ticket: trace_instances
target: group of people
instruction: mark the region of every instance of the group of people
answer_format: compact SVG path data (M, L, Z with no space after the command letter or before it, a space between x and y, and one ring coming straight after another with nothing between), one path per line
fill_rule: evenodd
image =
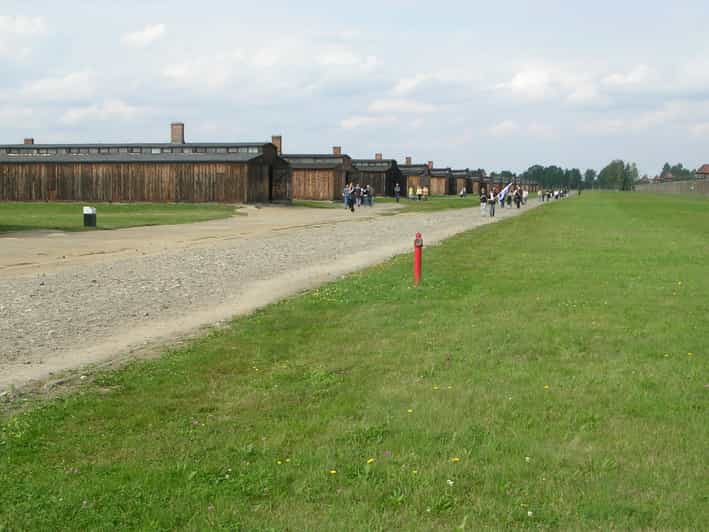
M562 199L567 197L569 192L567 189L559 189L555 190L540 190L538 193L538 198L540 202L547 202L553 199L555 200Z
M344 206L352 212L354 212L356 207L360 207L364 205L370 206L370 207L374 205L375 192L373 187L370 185L362 185L349 183L344 188L343 195Z
M481 213L483 216L487 213L490 217L494 217L498 203L501 208L512 208L513 202L518 210L522 205L526 205L528 200L529 191L519 186L508 185L502 189L495 187L488 192L485 188L481 189L480 195Z

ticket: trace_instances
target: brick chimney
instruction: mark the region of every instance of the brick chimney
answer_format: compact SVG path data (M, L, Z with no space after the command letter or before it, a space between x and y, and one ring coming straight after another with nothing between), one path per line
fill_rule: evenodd
M282 136L280 135L273 135L271 141L271 143L275 145L276 149L277 155L282 155Z
M23 144L26 145L34 145L34 138L25 138Z
M184 123L171 123L171 144L185 144L185 139L184 130L185 128Z
M412 163L412 157L408 156L405 159L405 164L410 166Z
M375 156L375 160L380 161L383 159L382 153L376 153Z
M333 155L337 156L341 156L342 154L342 150L341 146L334 146L332 149L332 151Z
M432 161L428 161L428 167L429 169L433 169L434 165L434 162Z

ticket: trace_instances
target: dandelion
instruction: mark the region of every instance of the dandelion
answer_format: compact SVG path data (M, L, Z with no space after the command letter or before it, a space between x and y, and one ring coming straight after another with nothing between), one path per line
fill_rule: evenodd
M374 458L370 458L367 460L367 464L371 464L375 462L375 459Z
M691 357L694 355L692 352L688 352L688 356Z
M449 385L448 388L448 390L452 390L453 388L453 386Z
M546 390L549 390L550 388L550 387L548 384L544 386L545 391Z
M414 475L414 476L418 474L418 470L414 470L416 469L412 470L412 475Z
M332 475L336 475L337 473L338 472L334 469L333 469L329 471L329 474Z
M460 462L460 458L458 457L453 457L451 460L452 463L456 463Z
M433 389L437 391L438 389L439 391L439 386L434 386Z
M528 517L532 517L533 516L533 512L532 511L528 511L527 513Z
M290 461L290 458L288 458L284 461L286 461L286 463L290 463L291 459Z
M413 413L413 409L409 409L406 411L410 414Z
M454 481L449 479L448 481L447 479L447 483L449 487L453 487L454 485Z
M531 462L531 459L528 455L526 458L525 456L525 460L527 463Z
M282 465L282 461L280 460L278 460L277 463L278 465Z

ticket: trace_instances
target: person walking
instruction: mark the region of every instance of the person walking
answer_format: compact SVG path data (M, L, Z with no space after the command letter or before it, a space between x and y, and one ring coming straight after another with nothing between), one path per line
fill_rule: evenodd
M355 198L354 187L352 183L350 183L348 187L348 192L347 196L348 200L348 207L353 214L355 210Z
M480 202L481 216L483 216L484 217L487 211L487 193L485 189L482 189L480 193Z
M344 207L348 210L349 206L350 184L346 184L344 187L343 192L343 197Z
M362 205L370 205L369 200L369 189L367 185L362 186Z
M396 201L396 203L399 203L400 199L401 189L400 184L397 182L395 185L394 189L394 193Z
M495 215L496 202L498 201L498 196L499 195L492 191L489 194L488 198L489 214L490 217L494 217Z
M421 201L423 193L422 187L420 186L418 186L416 190L416 195L418 199L418 201Z
M514 194L514 201L517 209L520 209L522 198L521 192L519 188L516 188Z

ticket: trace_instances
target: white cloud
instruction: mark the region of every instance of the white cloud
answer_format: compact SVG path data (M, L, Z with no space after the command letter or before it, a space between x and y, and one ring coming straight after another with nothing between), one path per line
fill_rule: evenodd
M143 110L137 107L131 106L120 100L109 100L99 104L95 104L90 106L74 108L70 109L63 114L60 120L63 123L69 125L76 125L84 122L114 120L133 120L143 114Z
M436 107L430 104L408 99L379 99L371 102L368 109L371 113L431 113L436 111Z
M512 135L518 133L521 129L520 125L516 122L511 120L505 120L494 125L488 129L489 136L498 137L504 137Z
M341 121L340 126L344 129L351 129L386 126L392 125L398 122L397 118L390 116L379 116L375 117L371 116L363 116L359 115L350 117Z
M431 76L426 74L416 74L415 76L407 78L401 78L397 83L393 89L393 93L400 95L407 94L415 89L424 82L432 78Z
M5 57L17 59L25 59L31 52L31 39L46 34L46 23L43 17L9 16L0 16L0 57Z
M704 123L693 124L690 128L690 132L693 136L698 137L709 137L709 122L702 122Z
M653 71L645 65L638 65L628 72L622 73L614 73L606 76L601 80L605 85L613 87L620 87L622 88L643 85L652 81L655 77Z
M124 34L121 38L121 42L124 46L142 48L149 46L163 37L166 32L166 28L165 24L156 24L154 25L149 25L138 31Z
M12 125L16 122L30 120L34 115L32 108L24 107L2 106L0 109L0 121Z
M18 98L25 99L47 101L61 101L82 99L92 96L95 90L95 82L93 74L89 72L81 71L83 72L73 72L61 77L47 78L37 80L27 83L17 94Z
M529 136L540 138L550 138L555 136L555 129L551 126L547 124L533 123L526 127L526 131Z
M0 16L0 37L15 36L34 36L46 33L46 25L45 20L41 17L11 16Z

